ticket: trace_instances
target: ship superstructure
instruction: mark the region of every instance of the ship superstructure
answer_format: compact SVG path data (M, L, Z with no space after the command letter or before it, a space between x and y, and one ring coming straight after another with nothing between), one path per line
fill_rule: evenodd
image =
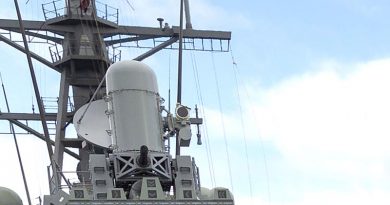
M118 10L93 0L71 0L61 1L57 0L42 5L46 21L29 21L0 19L0 29L10 32L6 35L0 34L0 40L28 55L59 73L61 77L57 113L45 113L45 109L40 109L40 114L28 113L1 113L0 119L6 120L45 141L47 145L51 161L49 172L50 176L50 193L44 197L44 205L70 204L227 204L234 204L232 195L227 188L214 188L210 190L201 187L200 182L199 170L191 156L180 155L180 147L189 147L192 136L191 125L202 125L202 118L190 116L190 108L181 104L181 50L228 51L231 32L196 30L192 28L188 0L181 0L181 22L179 27L167 25L162 18L158 18L159 27L124 26L118 24ZM156 77L152 69L140 61L163 49L179 49L179 65L178 100L173 114L164 107L162 98L159 93ZM15 42L11 38L13 32L46 40L52 45L50 49L51 61L43 58ZM70 184L62 172L64 154L68 154L79 161L76 170L79 182ZM118 48L125 45L136 48L150 47L149 51L131 60L122 60ZM55 123L55 140L51 141L48 135L47 126L43 126L44 135L21 121L40 120L44 125L48 122ZM69 124L74 124L79 138L66 138L65 133ZM171 156L169 140L176 139L176 149L175 156ZM62 189L63 183L69 190L68 194ZM68 103L70 98L74 108L70 109ZM67 148L76 148L80 151L76 153ZM184 14L186 23L183 27ZM201 142L199 133L197 141ZM71 88L73 96L69 96Z

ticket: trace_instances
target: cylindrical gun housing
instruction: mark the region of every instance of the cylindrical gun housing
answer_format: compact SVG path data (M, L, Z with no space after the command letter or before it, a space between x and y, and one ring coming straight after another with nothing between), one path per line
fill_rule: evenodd
M156 76L152 69L143 63L136 61L123 61L112 64L109 68L106 75L106 88L108 96L108 111L112 138L114 147L114 152L122 152L132 150L139 150L141 146L146 145L152 151L163 151L163 146L161 132L161 118L159 110L159 104L160 98L158 94L158 90Z

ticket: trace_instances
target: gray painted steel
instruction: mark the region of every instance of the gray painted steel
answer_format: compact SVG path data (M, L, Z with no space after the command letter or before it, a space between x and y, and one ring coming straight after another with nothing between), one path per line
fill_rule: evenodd
M196 200L188 200L176 201L158 200L160 201L154 200L146 200L140 201L142 200L132 201L110 201L106 200L108 201L71 201L66 204L69 205L234 205L234 201L232 200L221 201L215 200L206 200L202 201Z

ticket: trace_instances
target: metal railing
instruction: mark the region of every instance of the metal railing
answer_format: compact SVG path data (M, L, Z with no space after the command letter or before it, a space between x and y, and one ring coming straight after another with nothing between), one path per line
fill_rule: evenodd
M51 194L55 194L59 190L69 190L73 187L82 187L91 188L92 184L86 180L82 180L82 182L77 178L78 174L89 173L91 172L89 171L63 171L59 170L58 166L56 166L55 173L53 173L53 167L52 163L51 165L47 166L47 170L49 183L50 192ZM56 184L55 176L58 179L62 179L60 184Z
M46 20L62 16L66 13L65 12L65 7L59 5L63 5L64 0L54 0L54 1L42 4L42 8L45 19ZM64 13L61 15L60 11L61 12Z
M207 51L218 52L229 52L230 46L230 40L208 39L184 38L183 41L183 50ZM114 44L115 47L134 48L141 48L148 49L153 48L170 39L165 37L157 38L153 38L146 40L137 40L129 42L120 42L120 40L125 39L138 37L139 36L123 35L117 35L104 40L113 41L118 41L119 43ZM171 45L163 49L171 49L175 50L179 49L179 45L177 41Z
M97 57L98 56L102 57L107 56L109 60L113 63L121 60L121 56L122 54L121 50L116 47L112 46L105 47L106 51L102 51L102 49L99 45L101 41L89 41L77 43L75 41L77 40L69 40L69 46L65 49L66 53L64 53L64 49L62 45L56 43L49 47L49 52L53 63L58 62L62 60L64 56L74 55L89 56L93 56ZM71 46L73 45L81 45L79 46ZM103 55L104 53L105 52L105 55Z
M63 16L66 16L68 8L65 4L65 1L61 0L53 0L53 1L46 3L42 4L42 8L45 19L46 20L47 20ZM93 6L92 4L91 6L96 8L96 16L102 19L118 24L119 14L119 10L106 4L102 3L98 1L95 1ZM70 10L77 11L77 13L72 15L78 15L82 16L82 13L80 9L80 6L72 6L71 5Z
M109 6L106 4L99 2L100 1L95 1L96 10L97 16L108 21L113 22L116 24L118 24L119 14L119 10L116 8Z

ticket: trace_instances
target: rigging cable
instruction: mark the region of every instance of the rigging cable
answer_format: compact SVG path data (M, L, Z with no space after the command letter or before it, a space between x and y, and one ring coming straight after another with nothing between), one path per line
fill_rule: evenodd
M35 96L37 101L37 103L39 110L40 117L44 133L44 135L46 143L49 156L50 159L52 159L53 153L53 149L50 142L50 138L48 130L45 112L43 102L39 99L41 99L39 90L32 62L32 59L27 40L24 26L19 7L18 2L17 0L14 0L14 2L17 13L19 23L20 31L21 31L26 55L29 67L31 77L34 89ZM55 171L54 169L53 172Z
M46 69L42 67L42 65L36 62L33 62L34 67L36 72L37 70L37 66L39 70L40 88L39 88L42 92L42 96L47 96L47 80ZM29 38L31 43L34 43L30 46L32 46L31 50L32 50L39 53L36 53L43 57L43 52L47 47L42 44L38 39L37 43L33 42L34 36L30 36ZM35 170L39 170L39 167L45 167L45 155L43 152L39 151L37 154L39 160L36 160L36 163L34 163L34 168ZM36 2L35 7L36 5L35 10L33 3L35 2L30 2L31 6L30 5L32 16L36 16L36 19L40 19L39 12L39 5L40 5L38 1L34 1ZM34 184L35 186L35 190L38 186L39 194L39 200L41 199L42 193L42 189L45 185L42 183L37 183L39 184ZM43 182L42 173L38 172L40 171L34 171L35 176L34 177L38 179L39 182ZM32 111L35 113L35 111L33 95L31 94ZM31 127L35 126L37 124L32 123L28 125L28 121L26 120L27 125ZM33 196L33 203L35 202L37 198ZM42 24L39 30L42 30L41 29L44 24ZM39 32L40 31L35 32L38 34ZM40 162L40 166L39 164L38 162ZM27 1L26 4L27 6Z
M131 4L129 0L125 0L126 2L133 11L135 11L135 9L133 5Z
M204 121L203 125L204 129L203 131L206 144L205 143L206 152L208 163L210 177L212 182L212 186L215 187L216 185L214 167L210 144L209 139L208 131L207 127L207 123L205 115L204 105L203 100L200 83L198 71L196 58L195 54L192 50L191 53L191 59L196 87L197 95L198 99L201 104L201 105L200 109L203 114L203 121Z
M248 179L250 195L251 201L253 205L253 189L252 182L251 171L250 167L248 149L247 140L246 136L245 127L243 115L243 111L241 102L241 98L237 76L238 69L237 64L234 59L233 55L231 55L232 59L232 67L234 75L236 91L238 100L240 116L241 129L243 130L242 132L243 134L242 135L244 140L244 144L246 160L247 169L248 175Z
M232 172L231 168L229 152L227 139L225 125L223 114L223 110L221 100L219 84L216 68L215 63L214 57L214 53L212 52L211 51L213 69L214 73L215 83L216 81L217 92L218 102L220 114L222 128L224 140L226 154L227 158L229 175L230 179L230 184L233 194L234 192L233 181L232 176Z
M14 0L14 3L18 19L20 31L22 35L23 42L26 56L28 62L30 74L34 89L35 96L37 101L37 106L38 104L40 118L44 134L44 138L46 143L49 158L52 164L53 164L54 160L54 157L53 159L54 154L52 146L50 141L50 137L47 124L46 117L45 109L42 101L41 98L35 73L32 61L32 58L27 39L24 24L21 15L19 7L18 0ZM55 185L57 189L60 185L60 184L57 177L54 177L54 185ZM53 166L52 168L53 174L58 172L57 171Z
M171 108L171 52L169 52L169 60L168 65L169 63L168 68L169 66L168 75L168 111L170 114Z
M105 73L100 82L98 86L94 92L90 100L89 101L87 106L77 123L80 124L85 115L89 108L92 102L95 98L98 92L99 92L105 81L105 77L106 75ZM105 40L103 39L100 40L101 36L102 36L100 31L98 21L97 23L96 15L98 14L94 13L96 14L92 14L92 17L94 21L96 26L97 32L99 38L100 48L101 50L103 47L103 43L101 43ZM80 19L82 27L83 31L84 29L84 28L82 20ZM106 61L105 63L107 68L109 67L109 63ZM92 6L94 6L96 11L96 5L94 2ZM98 81L100 80L98 79L97 79Z
M97 94L100 90L105 81L105 75L106 75L105 73L102 79L101 79L99 84L92 96L90 100L89 101L87 106L77 123L80 124L85 115L89 108L92 102L95 98ZM96 14L92 14L92 16L96 26L98 39L99 38L98 40L100 44L100 49L103 49L103 46L102 41L105 39L100 39L101 38L101 34L99 29L99 25L97 21L96 16L98 14L94 13ZM84 28L82 20L80 19L81 24L82 26L83 31L84 29ZM108 69L109 65L108 62L106 60L106 66ZM95 11L96 10L96 6L94 2L92 6L95 7ZM98 77L96 76L98 81L99 81Z
M28 187L24 170L23 163L21 157L19 148L18 144L14 127L13 122L12 124L10 120L10 125L11 131L13 135L15 145L19 162L20 167L22 175L24 185L29 205L31 205L31 201ZM7 109L7 112L10 113L10 109L6 93L4 84L2 79L1 72L0 74L0 78L5 101Z
M98 75L99 69L95 63L92 63L92 67L95 75L96 82L100 84L101 82ZM89 25L88 21L86 21L85 26L82 19L80 17L80 23L82 30L82 35L84 35L84 33L87 33L85 27L90 28L88 27L92 27L92 25ZM97 93L100 89L101 88L98 88L93 95L89 100L88 103L91 103L95 98ZM92 49L94 46L94 41L91 41L87 35L89 41L90 47L90 48L87 47L82 49L88 50L86 49ZM96 3L94 2L92 2L92 7L94 7L96 12L91 14L91 16L97 15ZM90 85L90 87L89 88L91 93L93 90ZM100 35L99 29L97 28L98 32L98 35ZM81 40L82 36L80 36L80 44L81 44ZM105 78L103 75L103 80L104 82ZM96 19L94 19L96 24L97 25ZM90 105L88 105L87 108L88 109ZM80 12L82 13L83 11L81 10ZM81 46L80 47L80 52L81 50ZM100 48L101 49L102 49L101 45ZM108 65L107 63L107 67L108 69ZM83 116L80 117L83 118ZM88 6L89 8L89 5ZM96 53L96 50L95 51Z
M265 148L262 136L260 134L258 128L257 130L258 134L257 132L259 138L262 151L262 155L264 163L264 169L266 176L267 191L268 197L268 202L269 204L271 200L270 181L270 176L269 172L268 165L267 157L265 152ZM236 69L237 73L238 74L237 79L243 86L244 91L247 98L250 102L251 102L251 99L247 88L240 78L240 74L239 69ZM255 110L253 110L252 102L251 104L249 105L251 113L255 113ZM233 61L234 63L234 58L233 51L231 48L230 50ZM256 123L258 121L256 115L252 115L253 118ZM238 68L237 64L236 67Z
M168 65L169 69L168 70L168 112L170 116L171 114L171 52L169 52ZM170 133L167 138L168 148L168 153L170 153L171 146L170 135Z
M180 17L179 36L179 40L178 59L178 72L177 91L177 104L181 104L182 92L182 63L183 43L183 21L184 4L183 0L180 0ZM175 154L176 156L180 156L180 150L181 152L179 133L181 132L176 132L176 150Z

